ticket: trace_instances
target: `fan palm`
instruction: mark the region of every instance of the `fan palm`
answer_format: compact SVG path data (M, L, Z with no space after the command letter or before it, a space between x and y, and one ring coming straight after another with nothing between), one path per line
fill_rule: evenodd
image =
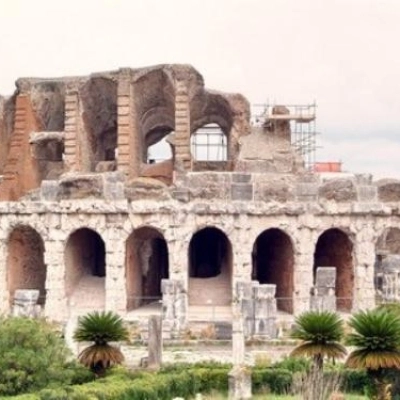
M353 316L348 325L355 331L348 336L348 343L356 348L349 356L345 364L352 368L361 368L366 369L374 384L373 398L380 399L386 399L390 398L389 389L390 385L387 379L387 372L391 369L400 369L400 317L394 313L385 309L374 309L376 310L363 311Z
M344 333L343 326L343 322L336 313L325 311L310 311L304 313L297 318L295 327L291 334L292 338L301 340L301 343L292 351L291 355L296 356L307 356L312 358L316 368L323 369L323 362L324 358L329 358L334 359L342 357L346 354L346 348L339 343Z
M123 363L124 357L119 348L109 344L109 342L116 342L128 339L128 331L124 326L121 318L116 314L110 311L106 312L102 312L93 312L79 318L78 322L78 326L74 334L74 339L79 342L95 342L92 345L84 349L79 355L79 359L82 364L86 366L99 375L103 374L107 368L113 365Z
M291 353L292 356L304 356L311 357L313 361L312 368L306 379L306 386L303 396L306 399L321 399L325 397L324 389L323 370L324 357L334 359L342 357L346 354L346 349L339 342L344 334L343 326L343 322L336 313L325 311L309 311L300 315L296 320L296 324L291 334L292 338L302 341Z

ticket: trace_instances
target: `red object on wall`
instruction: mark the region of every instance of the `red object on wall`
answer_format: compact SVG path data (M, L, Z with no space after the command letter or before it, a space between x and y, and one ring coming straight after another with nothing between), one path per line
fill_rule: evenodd
M341 172L341 168L342 164L341 162L316 162L314 166L314 172Z

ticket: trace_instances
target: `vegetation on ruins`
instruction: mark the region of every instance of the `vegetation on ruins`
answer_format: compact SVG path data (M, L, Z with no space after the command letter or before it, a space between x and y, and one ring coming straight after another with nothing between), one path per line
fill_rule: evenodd
M393 312L383 308L366 311L362 311L353 316L349 323L350 327L355 331L348 336L348 344L356 348L349 356L346 363L348 367L355 368L361 368L366 370L372 384L370 395L372 399L387 400L391 398L391 387L390 370L396 369L400 369L400 317Z
M92 345L84 349L79 355L80 362L98 375L103 375L106 369L113 365L121 364L124 360L124 356L118 347L110 344L110 342L116 342L123 341L128 339L128 331L124 325L122 320L118 315L111 311L93 312L79 318L78 322L78 326L74 334L74 339L79 342L94 342Z
M0 395L3 396L34 391L47 387L56 386L63 384L70 384L78 381L91 379L85 369L74 362L69 361L70 354L61 335L56 331L52 325L43 320L15 317L1 318L0 325Z

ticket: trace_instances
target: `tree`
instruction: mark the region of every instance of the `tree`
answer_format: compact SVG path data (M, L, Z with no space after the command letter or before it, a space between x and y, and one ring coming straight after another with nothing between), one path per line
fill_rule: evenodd
M23 317L0 318L0 396L7 396L39 390L50 385L60 386L71 383L79 372L75 365L67 361L71 355L65 344L64 340L54 326L43 320L31 319Z
M347 366L353 368L361 368L366 369L367 373L370 377L372 382L371 398L382 400L386 400L391 398L390 387L391 386L388 372L394 369L400 369L400 317L394 313L385 308L359 312L350 320L349 325L355 331L348 336L348 344L356 348L349 356L346 362Z
M79 318L78 322L78 326L74 334L74 338L79 342L95 342L92 345L84 349L79 355L79 359L82 364L89 368L98 375L104 374L105 370L113 365L123 363L124 357L119 348L109 344L111 342L116 342L123 341L128 339L128 332L123 323L122 319L116 314L110 311L106 312L93 312Z
M323 372L324 358L336 359L343 357L346 353L346 349L340 342L344 332L343 327L343 322L336 313L325 311L309 311L300 315L296 320L296 324L291 334L292 338L302 341L291 353L292 356L306 356L312 358L313 364L309 375L307 393L303 394L305 398L310 398L314 400L322 398L324 391Z

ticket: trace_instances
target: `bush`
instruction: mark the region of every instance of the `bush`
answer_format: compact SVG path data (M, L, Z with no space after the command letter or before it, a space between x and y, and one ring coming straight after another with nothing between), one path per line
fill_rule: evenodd
M289 371L293 373L300 372L307 372L309 369L311 364L310 360L303 357L285 357L284 359L280 361L273 364L272 368L284 369Z
M74 382L84 382L89 379L87 373L83 374L82 369L74 363L66 362L70 355L63 340L51 325L42 320L34 320L26 318L17 317L0 320L0 395L12 395L30 392L50 386L57 386Z
M266 389L271 392L277 394L287 394L290 390L292 379L293 373L285 369L270 368L260 369L254 368L252 374L252 386L254 393L261 392L265 391Z

